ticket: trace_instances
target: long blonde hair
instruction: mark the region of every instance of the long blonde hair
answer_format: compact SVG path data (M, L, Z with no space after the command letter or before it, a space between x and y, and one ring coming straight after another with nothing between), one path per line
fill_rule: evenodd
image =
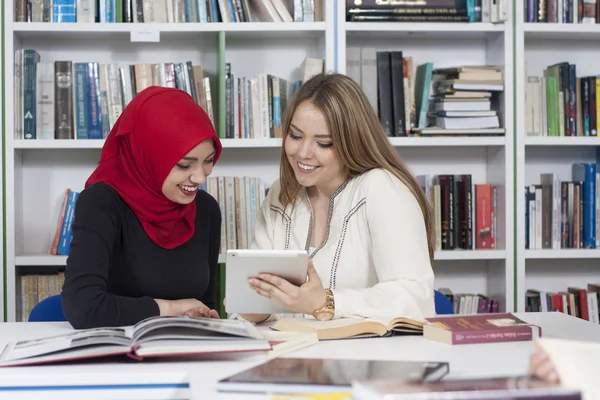
M350 78L342 74L330 73L315 76L303 84L293 97L287 106L282 125L282 131L284 136L280 162L280 191L279 200L284 208L290 204L294 204L299 197L303 189L296 179L292 168L285 153L285 143L287 139L292 118L298 106L306 101L310 102L324 114L332 137L333 147L350 177L355 177L373 169L385 169L402 181L416 198L423 213L427 235L430 260L433 261L435 246L435 233L433 216L431 205L414 176L400 159L396 151L390 143L376 114L361 88Z

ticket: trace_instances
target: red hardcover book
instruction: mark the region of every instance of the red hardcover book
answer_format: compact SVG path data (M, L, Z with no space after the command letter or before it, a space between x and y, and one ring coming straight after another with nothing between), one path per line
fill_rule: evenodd
M541 337L541 327L533 325L521 320L510 313L492 313L488 314L460 315L447 317L427 318L428 323L424 325L423 336L427 339L454 345L459 344L493 343L502 342L530 341Z
M489 184L475 184L476 208L476 249L490 249L494 248L493 244L492 223L492 207L493 187Z

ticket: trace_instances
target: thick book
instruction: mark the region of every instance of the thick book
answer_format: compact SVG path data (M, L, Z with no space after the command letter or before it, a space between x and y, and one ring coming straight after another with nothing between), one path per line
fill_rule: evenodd
M321 394L350 393L352 388L352 382L356 380L386 380L390 379L406 381L433 382L443 379L450 371L448 362L363 360L316 358L312 359L302 358L276 358L234 374L218 381L217 386L219 392L232 393L306 394Z
M400 317L390 320L381 320L365 318L350 318L338 319L327 321L320 321L308 318L303 319L297 318L281 318L270 328L275 330L293 332L317 333L318 339L323 340L369 337L380 337L404 334L422 334L424 322Z
M387 380L366 380L353 382L353 395L355 400L407 400L411 399L446 400L471 400L475 399L500 400L550 399L555 400L582 400L580 390L566 388L556 384L546 382L532 376L514 376L510 377L476 378L472 379L452 379L430 382L424 382L419 380L407 381L393 379Z
M126 356L139 361L147 358L162 357L175 357L221 353L260 351L269 352L272 348L271 343L251 324L245 321L228 319L221 320L197 317L153 317L144 320L135 325L127 327L112 327L75 330L70 333L8 343L0 355L0 367L43 364L83 359L116 356Z
M526 322L509 313L488 313L486 314L460 315L434 318L426 318L427 323L423 326L423 334L424 338L431 340L453 345L487 343L529 341L542 337L541 327Z

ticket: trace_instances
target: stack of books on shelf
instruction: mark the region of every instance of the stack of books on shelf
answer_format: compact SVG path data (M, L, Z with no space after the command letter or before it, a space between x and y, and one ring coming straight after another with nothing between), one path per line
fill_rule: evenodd
M27 322L30 314L34 306L41 301L47 298L58 294L62 291L62 287L64 283L64 272L44 274L25 274L17 276L16 293L16 322Z
M600 78L596 76L578 77L576 65L564 61L547 67L541 76L531 75L527 77L525 97L526 107L525 115L526 119L526 136L596 136L600 128Z
M492 313L499 313L499 300L481 294L463 293L454 293L450 288L439 288L438 291L447 297L453 306L454 313L460 315Z
M503 136L505 132L498 114L500 98L504 88L504 75L502 67L488 65L460 66L449 68L434 69L433 64L428 62L414 67L412 56L407 56L401 51L378 51L373 48L348 47L347 52L347 75L360 84L371 105L378 114L387 136Z
M508 0L407 0L346 0L346 20L354 22L382 21L395 22L478 22L499 23L507 20L508 12Z
M312 77L324 71L324 60L317 58L306 58L299 67L300 75L294 82L291 89L288 80L268 73L263 73L250 77L237 77L231 72L231 63L226 63L225 70L225 104L226 111L225 138L229 139L264 138L282 138L281 125L286 108L288 100L298 89L302 84Z
M595 24L600 22L600 1L596 0L527 0L524 4L524 22L531 23L563 23L586 24Z
M454 130L475 130L496 129L500 128L500 122L496 110L491 109L492 97L495 93L502 92L504 88L503 68L492 66L462 66L453 68L434 69L432 77L433 85L433 103L429 112L433 126Z
M421 175L417 176L418 183L433 206L436 234L436 250L452 250L495 249L497 234L497 188L489 184L473 184L471 174L464 175L445 175L431 176Z
M201 188L211 195L218 201L221 211L222 218L221 227L221 247L220 254L225 254L228 249L245 249L249 248L254 237L255 222L262 203L266 196L267 190L265 184L260 179L255 177L219 176L215 177L211 176L207 180L206 184Z
M47 0L43 1L31 0L15 0L15 22L89 23L194 23L223 22L302 22L323 21L323 4L325 0L204 0L200 1L180 0Z
M597 163L573 163L572 168L572 180L561 181L557 173L545 173L540 175L540 184L529 185L525 189L525 245L527 249L583 249L600 248L600 203L599 199L600 173ZM600 161L600 148L597 148L597 153Z
M16 139L105 139L128 103L141 91L151 85L178 88L188 92L206 112L214 123L213 103L210 87L210 79L200 65L193 65L191 61L150 64L121 65L115 63L103 64L96 62L79 63L65 60L57 61L44 61L35 49L24 49L15 51L15 131Z
M600 300L600 284L595 284L589 283L586 289L579 287L567 287L566 290L557 292L532 289L527 290L525 300L526 308L526 312L549 312L556 311L561 312L589 321L593 323L600 324L600 317L598 304Z

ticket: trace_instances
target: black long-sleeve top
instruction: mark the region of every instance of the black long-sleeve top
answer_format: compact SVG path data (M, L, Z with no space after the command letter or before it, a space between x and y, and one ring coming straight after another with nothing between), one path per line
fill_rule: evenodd
M154 299L175 300L189 298L196 298L212 309L216 307L218 257L220 245L221 212L217 201L208 193L200 190L196 196L195 234L187 242L173 249L165 249L157 245L147 236L135 214L112 187L103 183L96 183L83 190L78 197L72 227L72 240L65 273L65 281L62 291L63 313L73 327L77 329L110 326L132 325L146 318L159 315L159 308Z

